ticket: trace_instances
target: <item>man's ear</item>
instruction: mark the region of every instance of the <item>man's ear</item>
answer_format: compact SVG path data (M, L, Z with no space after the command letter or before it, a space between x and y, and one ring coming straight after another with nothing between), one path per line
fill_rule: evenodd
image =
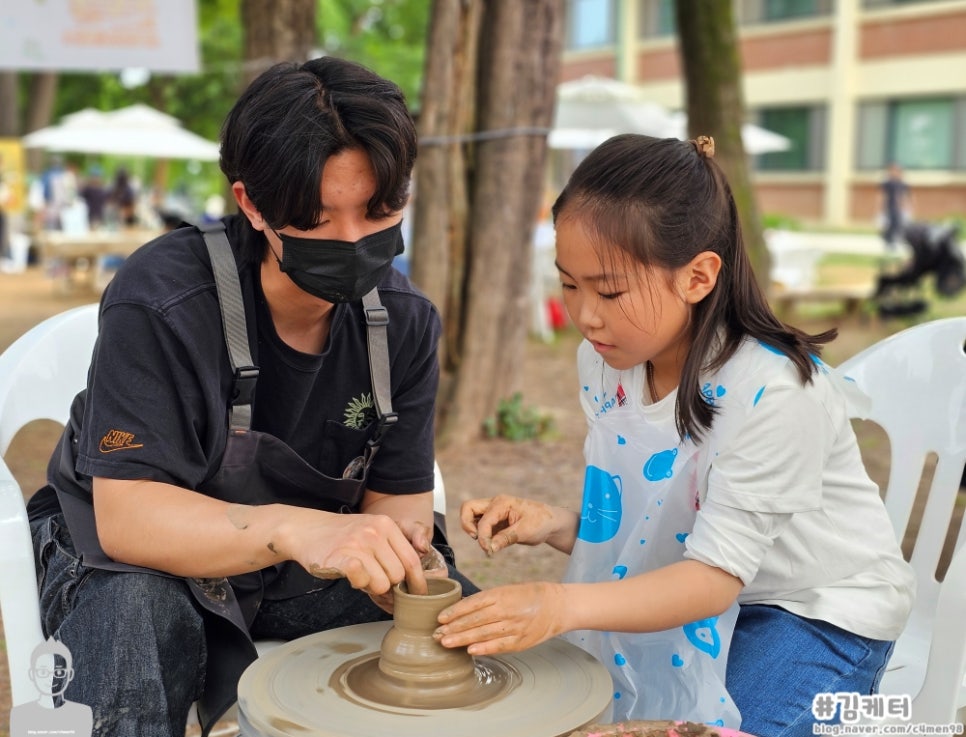
M682 270L682 287L686 301L692 304L696 304L705 298L715 286L722 263L719 255L710 251L703 251L693 258Z
M247 218L254 229L258 231L265 231L270 228L254 204L248 196L244 185L240 180L232 183L231 187L233 195L240 210Z

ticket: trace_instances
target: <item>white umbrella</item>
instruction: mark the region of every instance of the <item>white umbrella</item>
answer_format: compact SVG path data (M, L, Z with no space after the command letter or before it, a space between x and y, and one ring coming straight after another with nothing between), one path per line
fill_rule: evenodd
M782 135L753 124L747 123L742 126L742 139L746 153L754 155L788 150L792 144L790 139ZM683 140L687 138L687 115L681 111L671 115L671 124L665 135L678 138Z
M560 149L591 149L614 135L621 133L635 133L661 137L672 137L683 139L687 138L687 115L681 112L672 113L659 104L649 101L643 88L610 78L589 75L579 79L558 84L554 127L548 137L549 147ZM753 155L790 149L791 141L786 137L753 124L744 124L742 128L742 137L746 152Z
M613 79L589 75L583 78L558 84L554 127L548 137L548 143L553 148L585 149L594 147L614 135L621 133L636 133L665 137L672 123L670 114L664 107L647 99L641 88Z
M86 109L63 117L61 124L40 129L23 137L23 145L29 148L42 148L50 151L90 153L215 161L219 158L219 145L181 127L177 119L146 105L138 104L110 112Z

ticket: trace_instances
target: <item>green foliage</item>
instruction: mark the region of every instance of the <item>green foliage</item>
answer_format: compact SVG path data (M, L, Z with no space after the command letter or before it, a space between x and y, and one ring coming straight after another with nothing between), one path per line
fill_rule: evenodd
M541 414L532 407L524 407L522 394L518 392L500 401L495 415L485 419L484 427L487 437L492 438L500 437L513 441L519 441L538 438L544 438L550 435L554 429L554 424L552 419L549 415Z
M766 213L761 216L762 226L763 229L798 231L802 230L801 222L789 215L778 213Z
M111 110L138 103L147 104L179 119L186 129L211 140L218 140L221 123L238 95L242 65L242 29L240 24L238 0L199 0L199 38L201 69L197 74L165 75L153 74L145 85L130 89L123 86L117 73L87 73L65 72L59 75L53 119L54 124L64 115L88 108ZM160 166L166 167L167 189L185 194L199 202L210 194L221 192L224 185L217 163L203 163L174 160L164 163L149 159L67 154L64 158L76 164L81 174L93 163L100 164L108 176L122 165L148 185L152 183ZM20 105L24 107L29 93L30 75L20 75Z
M243 77L244 33L240 17L240 0L198 0L198 14L201 69L197 74L165 75L153 74L145 85L130 89L123 86L117 73L62 73L59 77L53 122L58 122L62 116L90 107L108 111L137 103L150 105L179 119L185 128L211 140L218 140L222 123L240 91ZM430 3L420 0L318 0L317 22L320 53L336 55L362 63L399 84L412 107L418 107ZM147 185L155 180L158 167L163 166L167 189L187 196L199 205L210 193L225 193L224 179L217 164L173 160L163 163L149 159L120 159L106 156L67 154L65 158L77 165L82 174L91 164L99 163L108 175L123 165ZM25 107L29 92L30 75L22 74L18 94L21 109Z
M966 214L959 213L948 216L940 221L949 225L954 225L958 230L960 240L966 240Z
M411 108L418 107L423 70L423 63L431 3L419 0L326 0L320 3L318 15L319 37L326 52L361 63L398 84L403 91Z

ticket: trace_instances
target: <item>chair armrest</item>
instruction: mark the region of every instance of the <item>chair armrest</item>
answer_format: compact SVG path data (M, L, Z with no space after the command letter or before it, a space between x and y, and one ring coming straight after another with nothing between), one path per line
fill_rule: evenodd
M26 511L21 489L4 462L0 458L0 605L11 684L12 704L16 705L37 699L37 691L29 676L32 652L43 640L39 607L39 601L33 551Z

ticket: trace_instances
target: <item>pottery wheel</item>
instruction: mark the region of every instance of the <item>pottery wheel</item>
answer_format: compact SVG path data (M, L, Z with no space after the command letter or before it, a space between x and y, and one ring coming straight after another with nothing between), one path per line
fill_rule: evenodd
M476 737L487 733L504 737L559 737L608 715L613 689L610 675L604 667L584 651L558 638L522 652L475 659L480 697L462 706L431 708L382 703L369 697L364 686L370 669L379 657L380 645L392 622L378 622L351 626L307 636L274 649L259 658L244 672L238 687L239 724L244 737L429 737L436 735Z

